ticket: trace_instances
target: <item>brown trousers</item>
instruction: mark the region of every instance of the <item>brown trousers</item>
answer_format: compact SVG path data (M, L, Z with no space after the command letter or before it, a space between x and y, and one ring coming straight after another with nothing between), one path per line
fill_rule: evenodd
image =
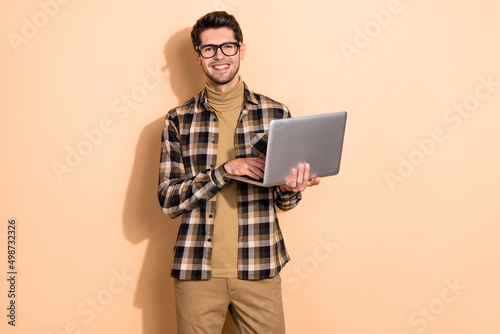
M224 324L228 308L239 334L284 334L285 330L281 284L281 279L278 275L273 278L253 281L234 278L214 278L204 281L198 281L174 280L177 318L177 326L178 334L220 334Z

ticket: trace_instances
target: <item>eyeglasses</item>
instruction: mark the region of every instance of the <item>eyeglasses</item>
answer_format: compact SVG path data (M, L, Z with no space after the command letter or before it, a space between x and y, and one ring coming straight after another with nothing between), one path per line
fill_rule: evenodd
M238 42L227 42L219 45L209 44L198 46L197 49L201 56L206 59L214 57L216 54L218 49L220 49L224 55L229 56L234 56L238 51L240 47L240 43Z

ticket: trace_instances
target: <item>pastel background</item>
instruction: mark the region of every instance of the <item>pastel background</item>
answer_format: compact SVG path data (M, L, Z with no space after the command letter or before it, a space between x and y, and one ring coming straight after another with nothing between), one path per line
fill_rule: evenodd
M302 204L291 212L279 214L291 260L282 273L288 333L385 334L500 334L500 211L498 203L500 182L500 68L499 2L454 0L271 1L255 0L157 1L3 0L0 15L1 46L0 151L1 160L0 187L0 327L2 333L44 334L103 333L144 334L175 333L173 286L168 270L179 220L171 220L161 213L156 197L157 171L163 117L167 111L191 97L203 87L203 75L192 59L189 32L196 19L210 11L224 9L235 15L242 27L248 51L240 73L250 87L288 105L295 117L344 110L349 113L340 175L323 179L321 186L306 191ZM9 219L16 218L16 327L8 325L7 225Z

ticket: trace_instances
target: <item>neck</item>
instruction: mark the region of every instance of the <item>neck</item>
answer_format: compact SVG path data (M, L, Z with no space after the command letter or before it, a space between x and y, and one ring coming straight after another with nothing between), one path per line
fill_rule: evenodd
M231 81L225 84L218 84L208 79L206 83L209 88L217 92L221 92L221 93L229 91L237 85L240 79L239 75L236 75Z
M214 110L217 113L231 112L235 110L239 112L244 104L244 84L241 79L232 89L225 92L219 92L212 89L207 85L207 99L208 103Z

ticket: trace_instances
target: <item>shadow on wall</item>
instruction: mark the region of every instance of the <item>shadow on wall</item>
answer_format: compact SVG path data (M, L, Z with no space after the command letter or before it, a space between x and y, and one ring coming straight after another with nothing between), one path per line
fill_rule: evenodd
M143 334L176 334L176 328L173 280L170 276L170 268L172 261L172 252L180 223L180 218L172 219L162 213L156 194L158 182L158 174L161 137L164 121L164 116L145 126L136 145L135 159L127 190L123 215L123 223L124 235L129 242L136 244L149 240L137 286L134 302L135 307L142 309ZM189 99L200 91L204 85L204 77L202 71L193 59L190 35L191 28L185 28L174 34L167 42L164 49L166 64L163 69L166 78L170 81L170 85L178 100L167 106L161 106L165 112ZM221 333L226 334L237 333L229 315Z

